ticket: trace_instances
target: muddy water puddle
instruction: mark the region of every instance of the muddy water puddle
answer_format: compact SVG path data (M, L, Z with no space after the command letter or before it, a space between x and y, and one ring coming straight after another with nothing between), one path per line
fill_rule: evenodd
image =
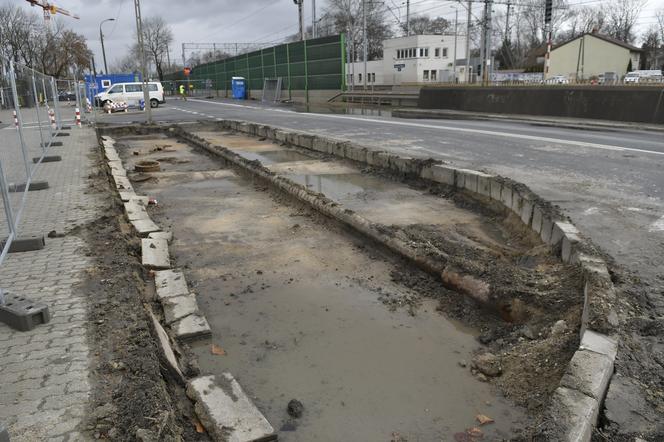
M477 381L463 365L478 346L475 332L438 314L432 301L423 303L412 317L406 309L389 310L379 299L386 294L408 294L412 291L392 281L389 273L406 265L372 250L362 241L305 211L279 201L263 188L231 172L208 179L179 179L177 183L148 182L136 183L137 192L156 197L160 203L152 219L174 233L171 254L185 274L213 330L212 340L194 345L202 373L232 372L275 428L283 441L343 440L388 441L396 432L409 441L453 440L454 434L477 425L476 414L490 415L497 422L482 427L486 440L501 439L526 422L523 412L498 396L489 384ZM289 399L299 399L305 406L304 417L292 421L285 412ZM221 164L195 151L183 149L173 155L196 156L209 163L205 170L223 169ZM212 343L222 347L227 354L220 357L209 352ZM189 172L185 164L174 163L170 172ZM129 157L134 141L130 141L123 157Z
M379 176L363 173L353 162L339 160L319 159L302 151L273 144L278 151L256 151L251 149L266 149L266 142L245 136L220 132L201 131L196 134L211 142L231 149L248 160L257 160L274 172L313 191L320 193L371 221L386 225L407 226L417 224L424 224L434 226L446 234L453 230L460 240L481 248L486 247L514 251L514 244L509 244L508 234L495 223L488 222L484 217L475 212L459 208L454 202Z

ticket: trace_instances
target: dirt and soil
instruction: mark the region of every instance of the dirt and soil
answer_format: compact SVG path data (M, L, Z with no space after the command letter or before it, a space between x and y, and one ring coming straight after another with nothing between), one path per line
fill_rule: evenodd
M147 311L153 304L148 276L140 264L140 241L126 220L120 201L111 185L108 172L98 152L96 156L96 172L90 175L89 189L104 196L107 206L101 210L103 216L73 233L82 237L86 243L87 253L93 264L86 271L85 279L77 289L88 295L90 304L88 335L91 348L93 374L91 378L92 388L90 411L84 427L90 439L161 441L196 440L209 440L206 434L195 432L193 409L182 388L161 363L155 337L153 336Z

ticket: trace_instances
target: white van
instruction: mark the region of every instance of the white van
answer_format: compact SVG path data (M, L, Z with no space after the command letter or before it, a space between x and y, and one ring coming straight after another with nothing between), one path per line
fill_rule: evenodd
M144 98L141 82L133 82L129 83L117 83L113 85L105 91L100 93L95 96L96 101L102 106L107 102L126 102L131 105L136 104ZM148 88L151 108L156 108L161 104L165 103L163 87L160 82L148 82Z

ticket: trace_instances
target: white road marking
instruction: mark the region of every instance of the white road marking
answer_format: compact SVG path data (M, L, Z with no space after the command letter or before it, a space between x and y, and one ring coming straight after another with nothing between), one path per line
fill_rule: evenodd
M649 231L652 232L660 231L664 231L664 217L663 215L660 219L650 225Z
M391 125L413 127L478 134L508 138L512 138L582 147L621 152L634 152L646 154L660 155L664 156L664 152L618 146L567 140L529 135L501 132L479 129L464 128L440 125L374 119L332 114L308 113L297 113L298 116L320 117L324 118L350 120L373 123ZM293 111L281 109L267 108L260 108L252 106L228 103L223 103L197 99L191 99L190 101L210 104L222 106L237 107L245 108L255 110L266 110L274 112L289 113L294 113Z

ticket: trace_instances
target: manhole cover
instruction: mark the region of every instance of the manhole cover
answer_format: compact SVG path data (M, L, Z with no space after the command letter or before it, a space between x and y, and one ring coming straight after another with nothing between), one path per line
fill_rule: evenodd
M150 160L144 160L146 161L141 161L135 164L135 171L140 172L155 172L160 171L160 164L158 161Z

